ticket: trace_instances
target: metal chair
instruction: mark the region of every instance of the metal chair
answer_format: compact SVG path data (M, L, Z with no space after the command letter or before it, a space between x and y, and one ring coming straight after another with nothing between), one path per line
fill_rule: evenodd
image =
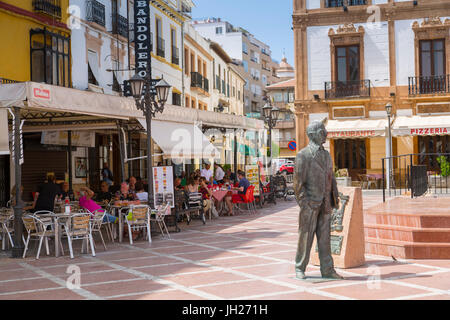
M167 210L170 210L170 204L166 204L165 206L160 206L156 209L158 210L153 211L155 217L154 218L150 217L150 221L152 221L156 222L158 226L161 231L162 236L164 237L165 232L170 240L170 235L167 227L165 223L165 217L167 213Z
M130 207L131 216L126 216L125 219L128 227L128 231L129 239L131 246L133 243L132 234L132 230L136 231L137 230L142 230L147 231L148 242L151 243L152 241L151 237L150 220L150 210L149 206L145 205L136 205Z
M188 199L187 200L187 205L189 210L190 211L186 213L187 215L187 224L189 225L190 221L192 220L191 217L191 212L197 212L203 223L204 224L206 224L206 220L203 208L204 208L203 203L202 193L196 192L192 192L187 195Z
M101 231L102 226L105 225L103 221L104 217L106 213L102 209L98 209L93 212L91 212L92 217L91 222L91 232L98 232L100 235L101 240L105 250L106 252L107 248ZM95 246L95 240L94 242L94 248Z
M7 235L9 242L9 244L14 248L14 244L13 240L12 235L14 232L13 223L14 219L14 215L11 212L7 211L3 211L5 212L0 212L0 229L2 236L2 250L6 250L6 245L8 242L6 238Z
M21 218L23 222L28 234L27 238L25 241L25 247L23 255L25 259L27 250L28 250L29 242L32 238L39 239L39 244L36 259L39 259L41 249L43 240L45 240L46 252L48 256L50 253L49 251L48 238L56 236L54 230L48 230L49 224L43 222L40 218L33 215L27 215ZM62 245L60 242L60 246L62 249Z
M92 238L91 217L91 213L77 213L68 218L65 224L65 229L64 234L67 236L70 254L70 258L74 259L72 244L73 240L82 240L89 241L91 248L93 257L95 254L94 243ZM85 241L82 245L84 246Z

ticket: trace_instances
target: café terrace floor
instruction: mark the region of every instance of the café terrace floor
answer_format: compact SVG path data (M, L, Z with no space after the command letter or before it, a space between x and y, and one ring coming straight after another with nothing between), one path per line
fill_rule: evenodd
M295 201L278 200L277 205L268 204L255 215L243 214L232 217L222 217L208 221L205 226L198 220L193 220L189 226L181 223L181 233L172 233L172 240L166 240L155 234L152 245L141 240L130 246L128 242L120 244L107 242L108 251L104 251L100 241L96 239L97 257L80 253L80 247L75 248L75 259L71 260L68 255L57 258L45 255L45 250L38 261L34 257L36 252L33 248L26 259L10 259L6 253L0 253L0 299L149 299L153 300L248 299L261 300L265 299L282 300L335 299L450 299L450 260L394 260L390 257L366 255L366 264L353 269L336 269L346 280L318 282L306 282L295 279L294 265L297 237L298 209ZM77 265L81 270L80 288L69 289L65 282L72 274L67 272L70 265ZM364 196L364 209L375 206L381 203L380 194L366 194ZM309 265L306 276L321 276L318 267Z

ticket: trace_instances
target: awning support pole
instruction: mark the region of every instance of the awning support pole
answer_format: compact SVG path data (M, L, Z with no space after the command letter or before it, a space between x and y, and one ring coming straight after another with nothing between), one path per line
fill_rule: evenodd
M22 258L24 248L22 240L23 230L23 224L22 220L23 210L23 204L21 192L22 179L21 174L22 174L21 169L20 160L21 156L20 131L20 108L14 106L14 114L15 118L14 125L14 156L15 178L15 183L16 191L14 211L14 246L12 249L12 258Z
M71 133L73 132L69 130L68 133L68 165L69 191L73 191L72 169L72 138Z
M132 155L132 135L130 130L127 131L128 135L128 156L131 157ZM128 161L128 176L131 177L132 175L133 170L132 169L132 162Z
M119 146L121 171L121 177L120 181L122 182L125 181L125 171L124 167L125 163L124 154L124 141L121 129L121 124L119 120L117 123L118 132L119 144Z

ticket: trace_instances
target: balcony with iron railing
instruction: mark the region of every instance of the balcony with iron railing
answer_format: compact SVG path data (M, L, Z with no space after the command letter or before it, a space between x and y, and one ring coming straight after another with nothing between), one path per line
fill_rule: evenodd
M349 6L365 5L367 4L367 0L327 0L326 2L326 6L327 8L338 7L343 7L344 5Z
M88 0L86 4L86 20L90 22L94 22L104 27L105 27L105 6L101 3L95 0Z
M157 51L156 49L157 56L159 56L165 58L165 40L158 36L157 39Z
M450 93L450 74L445 75L435 76L420 76L408 77L408 91L409 95L433 94L437 94Z
M179 51L177 47L173 46L172 47L172 64L179 65Z
M61 5L60 0L33 0L32 4L33 6L33 11L39 13L45 14L55 18L61 19Z
M352 97L370 97L370 80L365 80L345 81L341 81L325 82L325 99L343 98Z
M113 13L112 18L112 33L114 34L118 34L126 38L128 37L128 27L129 29L128 23L128 19L122 16L115 13Z
M0 84L9 84L21 82L19 81L13 80L0 77Z
M191 87L193 88L197 88L201 89L205 92L209 92L209 80L206 78L201 74L197 72L191 72Z

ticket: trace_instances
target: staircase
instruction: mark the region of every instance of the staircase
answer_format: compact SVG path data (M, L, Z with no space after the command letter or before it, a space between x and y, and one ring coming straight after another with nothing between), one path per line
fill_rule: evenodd
M364 220L365 242L366 253L406 259L450 259L450 198L441 198L424 197L415 199L407 198L397 198L365 210L364 215Z

